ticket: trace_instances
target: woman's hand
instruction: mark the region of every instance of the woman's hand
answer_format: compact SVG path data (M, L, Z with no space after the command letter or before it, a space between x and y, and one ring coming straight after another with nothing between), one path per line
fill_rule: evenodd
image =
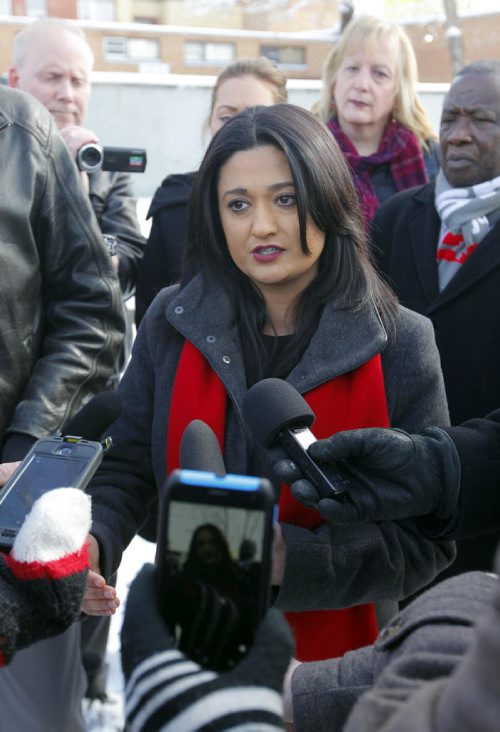
M282 586L286 560L286 545L282 535L281 527L279 523L275 523L273 527L272 561L271 570L271 586Z
M120 604L115 588L106 584L104 577L100 574L99 559L99 546L95 538L89 534L88 537L88 555L90 568L88 573L86 590L84 596L81 606L81 611L89 615L104 616L113 615Z
M7 462L0 464L0 487L4 485L10 478L13 474L21 462Z
M283 687L284 718L288 730L293 728L293 705L292 682L292 676L297 667L301 665L301 662L294 658L292 658L285 676Z

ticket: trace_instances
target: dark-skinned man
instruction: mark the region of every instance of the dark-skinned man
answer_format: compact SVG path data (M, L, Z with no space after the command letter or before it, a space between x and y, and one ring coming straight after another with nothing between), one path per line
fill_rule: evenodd
M500 310L497 306L500 278L500 61L482 61L467 66L456 76L444 101L440 129L442 168L435 182L403 193L380 207L373 224L373 250L379 266L403 304L429 317L434 324L437 345L440 353L452 424L487 414L500 406ZM457 559L449 572L453 574L472 569L490 569L498 533L459 543Z

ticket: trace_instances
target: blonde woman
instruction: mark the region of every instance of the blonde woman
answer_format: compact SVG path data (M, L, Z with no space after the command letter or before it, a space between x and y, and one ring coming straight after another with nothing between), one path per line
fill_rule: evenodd
M427 182L437 174L439 161L434 132L416 93L417 69L415 54L407 36L401 28L371 16L361 16L349 24L325 63L322 94L312 111L329 126L351 167L355 185L366 220L370 222L378 206L396 192Z

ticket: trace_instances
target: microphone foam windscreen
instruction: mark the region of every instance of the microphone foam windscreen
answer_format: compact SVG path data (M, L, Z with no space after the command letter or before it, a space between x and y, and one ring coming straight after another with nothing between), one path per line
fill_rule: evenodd
M201 420L193 420L187 426L182 436L180 447L180 465L181 469L197 470L213 472L217 474L224 475L226 470L223 458L217 437L213 431L206 423Z
M78 436L84 439L94 441L100 441L102 435L121 413L121 402L117 392L102 392L97 394L88 402L72 417L62 426L60 432L63 436L66 435Z
M285 428L289 427L293 428L301 426L310 427L315 420L315 416L307 403L295 388L284 380L275 378L268 378L254 384L245 395L243 402L243 416L256 441L267 447L271 446L275 440L278 433Z

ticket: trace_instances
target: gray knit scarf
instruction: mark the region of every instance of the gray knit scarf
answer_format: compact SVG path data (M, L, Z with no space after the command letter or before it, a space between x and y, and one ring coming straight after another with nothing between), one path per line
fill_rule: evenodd
M442 222L442 234L446 234L446 230L452 234L463 237L462 241L450 245L446 240L439 242L437 254L439 286L440 291L444 289L473 251L500 218L500 176L470 187L452 188L441 169L436 177L435 188L435 205Z
M462 234L466 244L479 243L500 218L500 176L488 181L483 182L470 187L452 188L441 169L436 177L435 188L435 206L442 221L448 230L455 234Z

